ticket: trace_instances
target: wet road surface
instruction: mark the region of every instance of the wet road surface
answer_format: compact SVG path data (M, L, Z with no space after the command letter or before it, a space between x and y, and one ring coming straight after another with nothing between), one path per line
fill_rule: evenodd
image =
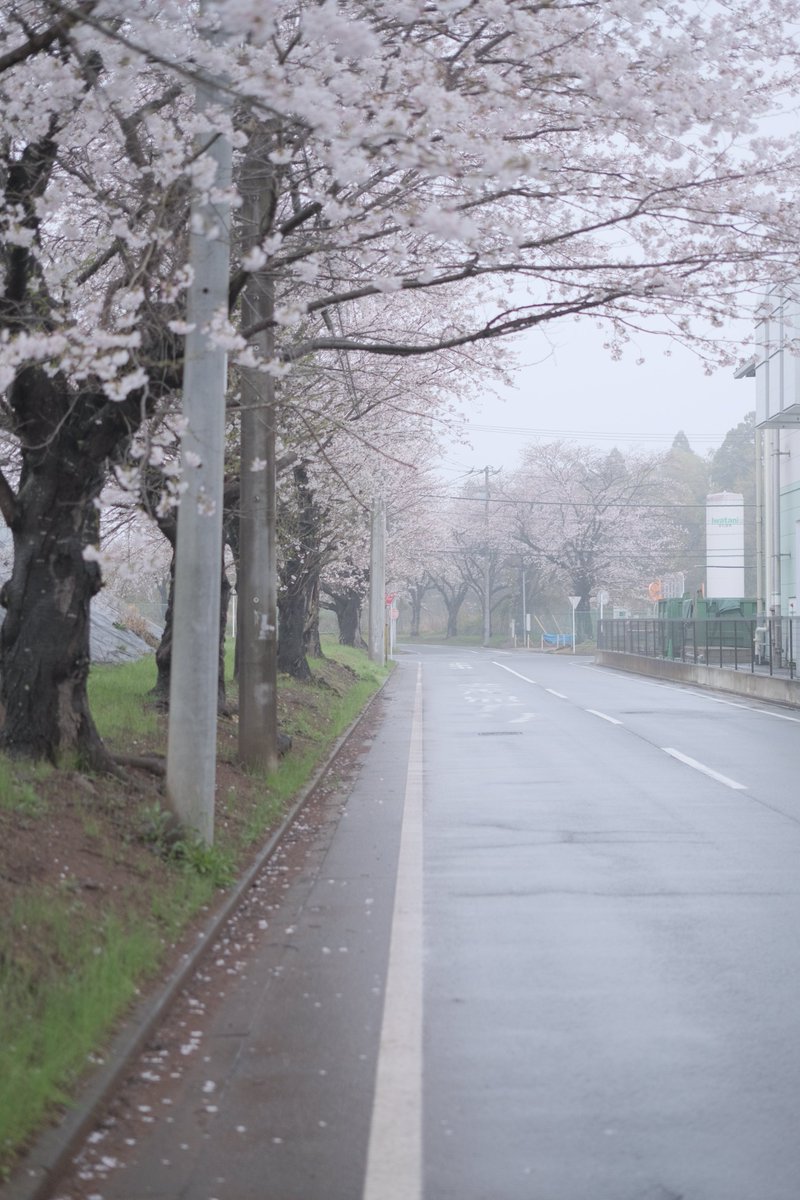
M775 706L747 703L599 669L579 657L426 648L401 653L398 669L348 754L306 812L87 1145L73 1175L52 1193L64 1200L173 1200L780 1200L800 1196L800 870L800 789L796 788L800 718Z

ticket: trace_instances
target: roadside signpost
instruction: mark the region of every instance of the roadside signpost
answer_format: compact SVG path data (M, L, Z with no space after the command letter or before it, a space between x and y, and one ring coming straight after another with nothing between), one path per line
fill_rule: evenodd
M572 609L572 653L575 654L576 626L575 612L580 600L580 596L569 595L569 599Z

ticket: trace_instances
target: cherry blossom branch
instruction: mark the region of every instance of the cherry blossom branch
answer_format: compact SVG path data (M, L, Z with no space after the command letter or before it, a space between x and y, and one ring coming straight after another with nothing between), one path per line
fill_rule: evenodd
M26 42L8 52L0 57L0 74L44 50L48 49L54 42L61 40L70 28L88 16L97 5L98 0L86 0L86 2L78 5L76 10L64 9L62 18L40 33L31 35Z

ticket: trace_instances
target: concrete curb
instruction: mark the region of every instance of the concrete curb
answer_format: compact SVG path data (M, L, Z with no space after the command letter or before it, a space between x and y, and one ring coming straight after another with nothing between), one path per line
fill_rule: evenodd
M135 1007L109 1045L102 1065L90 1077L59 1125L45 1130L19 1165L15 1174L0 1190L1 1200L44 1200L68 1162L76 1153L96 1122L99 1112L122 1083L132 1063L163 1019L177 996L194 973L225 923L240 904L256 878L264 868L301 810L352 735L370 711L392 676L388 675L358 715L337 739L306 785L297 793L288 814L262 847L253 862L198 935L196 945L184 955L157 992L152 992Z
M690 664L672 660L658 659L616 651L598 650L593 657L596 665L635 674L682 683L704 689L723 691L752 699L775 703L795 708L800 707L800 679L793 680L700 664Z

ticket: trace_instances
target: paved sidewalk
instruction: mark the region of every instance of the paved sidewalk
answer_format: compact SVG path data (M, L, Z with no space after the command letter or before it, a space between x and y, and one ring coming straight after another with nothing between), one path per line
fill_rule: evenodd
M132 1069L128 1081L90 1136L69 1177L62 1179L48 1195L64 1200L142 1200L150 1196L190 1200L352 1200L362 1194L391 919L413 694L411 674L397 671L302 812L164 1024Z

